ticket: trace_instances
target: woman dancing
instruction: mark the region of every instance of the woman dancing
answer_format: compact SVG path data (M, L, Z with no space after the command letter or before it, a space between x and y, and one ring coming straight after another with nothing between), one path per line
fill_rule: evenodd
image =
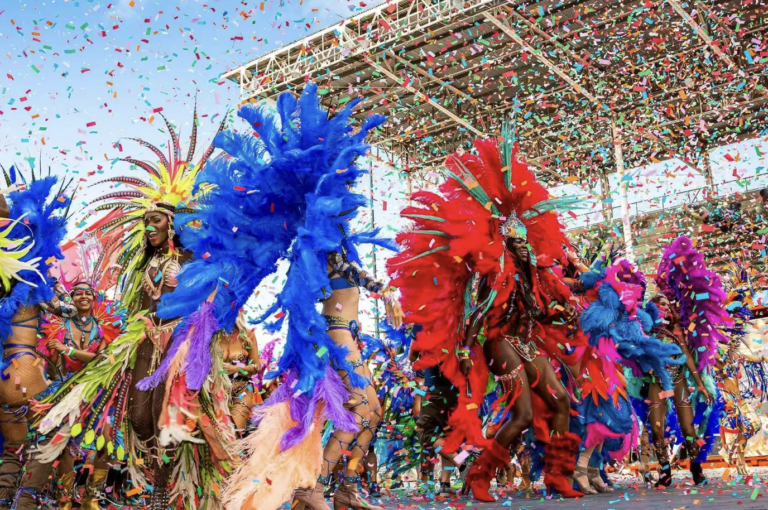
M449 420L450 429L442 450L455 453L463 441L485 449L470 470L466 479L476 500L494 501L488 491L493 474L510 462L510 448L515 445L522 431L533 423L539 439L546 443L545 485L566 497L581 496L566 479L572 475L580 438L569 432L570 398L544 353L560 364L577 367L579 350L587 341L574 326L576 315L570 303L571 292L552 270L555 260L563 258L566 240L555 209L573 204L572 199L548 200L549 195L524 165L513 160L508 142L498 147L495 141L475 141L477 156L461 153L448 157L446 175L450 178L440 187L441 195L426 192L416 193L412 199L422 206L406 208L401 214L415 225L397 239L406 248L389 262L395 285L401 289L407 321L423 325L412 348L422 353L414 368L439 365L442 372L459 391L459 404ZM503 406L510 416L491 441L483 438L478 410L482 405L489 367L504 390Z
M719 417L722 406L712 379L712 368L715 363L718 344L728 344L728 339L719 328L732 322L723 306L725 295L719 277L706 268L703 257L694 247L690 239L682 235L666 248L658 268L657 284L661 292L651 300L656 306L659 313L653 332L662 341L679 346L685 358L685 365L671 365L668 370L673 383L673 397L668 401L656 374L646 374L649 405L648 418L653 444L661 470L657 486L669 486L672 480L668 451L664 436L668 403L673 404L675 413L670 424L675 428L675 420L679 426L680 434L675 434L678 443L683 441L690 460L690 468L694 483L700 485L707 483L700 464L711 449L719 423Z
M69 202L63 194L64 184L54 191L58 181L56 177L35 178L33 169L31 183L10 186L0 194L0 213L7 219L0 235L0 335L2 339L2 357L0 383L0 430L4 440L2 458L0 465L0 508L32 509L39 507L38 498L50 472L39 473L29 470L19 475L28 455L36 455L36 435L28 428L35 415L29 408L29 402L50 392L42 358L36 351L38 329L41 324L43 311L66 317L75 317L76 311L61 285L56 285L48 273L52 260L63 258L59 247L66 233L66 213ZM10 177L15 182L17 178L15 169L11 166ZM10 201L10 207L5 200L6 192Z
M646 286L645 277L629 261L621 260L611 266L609 257L603 256L593 264L593 268L579 276L585 292L583 302L586 309L581 316L580 325L589 338L590 345L579 378L580 400L577 405L578 415L575 421L584 438L574 478L581 490L586 493L605 492L611 490L603 481L599 469L605 453L620 461L638 441L637 421L631 402L623 367L639 372L660 374L658 381L663 390L671 389L672 383L666 372L667 366L682 363L673 359L681 353L676 345L669 345L648 334L654 322L642 305Z
M49 375L59 386L87 363L92 360L125 329L125 311L112 301L106 300L103 294L97 294L92 285L84 280L70 286L69 295L78 313L73 317L61 317L54 315L46 315L37 350L50 358L51 363L48 367ZM60 509L71 509L75 480L75 463L83 454L80 445L82 438L72 438L66 450L58 460L56 490L56 499ZM98 510L99 506L98 492L106 481L109 467L106 461L106 449L98 450L87 481L83 497L80 501L80 507L84 510Z
M212 153L213 147L207 149L199 163L193 164L198 119L195 113L189 151L184 159L175 130L165 121L171 137L170 159L152 144L137 140L160 158L157 165L129 158L124 160L145 170L148 181L133 177L114 177L103 182L119 182L126 188L97 198L95 202L114 200L96 209L124 208L125 214L103 228L115 234L107 249L123 249L117 261L124 270L121 276L122 301L131 314L126 332L109 345L102 356L89 363L87 369L76 374L66 387L41 403L39 409L51 408L39 425L40 432L65 436L71 428L85 431L87 438L105 438L99 442L121 461L128 461L135 493L150 485L142 470L151 471L153 488L149 509L159 510L182 503L188 508L201 508L218 497L218 486L232 459L223 445L235 438L227 407L228 379L220 375L217 366L195 394L177 386L173 378L166 378L171 360L171 338L178 327L180 336L188 334L188 330L180 327L182 315L161 317L157 312L160 302L175 291L181 269L193 256L183 248L178 232L186 223L175 218L197 198L192 189L196 176ZM50 443L47 459L51 462L60 454L55 435ZM207 490L197 491L197 485L204 485ZM155 381L145 381L151 375Z
M352 103L332 118L321 108L315 85L309 83L298 100L289 94L279 96L276 116L267 109L246 105L238 112L258 134L229 131L218 135L214 143L228 154L211 162L197 181L212 187L188 218L197 222L198 229L188 229L182 239L196 257L181 274L173 298L162 304L160 316L184 316L189 325L211 324L231 330L238 311L282 257L290 263L284 287L264 317L276 320L268 329L277 331L287 322L286 343L278 369L286 378L259 411L260 427L237 445L248 459L229 479L224 495L228 509L277 509L298 486L298 504L320 510L327 508L321 493L326 476L347 451L347 481L333 500L336 507L362 508L365 504L358 495L353 473L371 440L377 417L376 396L360 354L358 316L360 288L366 289L391 303L392 293L358 267L357 244L376 241L375 232L350 230L348 223L367 199L349 189L364 172L354 161L368 150L362 140L384 119L373 115L353 127L350 123ZM197 326L186 341L182 336L173 338L189 346L187 377L197 365L192 351L212 339ZM324 456L320 436L326 416L336 429ZM317 302L323 300L323 313L317 309ZM208 305L203 298L215 292Z

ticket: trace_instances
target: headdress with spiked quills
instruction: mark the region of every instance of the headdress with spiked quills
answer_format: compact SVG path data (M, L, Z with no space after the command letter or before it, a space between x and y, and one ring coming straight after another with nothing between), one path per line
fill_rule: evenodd
M106 179L94 184L113 183L124 185L128 188L106 194L95 199L91 203L110 201L97 206L97 211L121 208L126 214L102 226L104 232L115 232L115 237L107 246L103 260L109 260L109 255L116 249L122 249L122 254L117 258L123 273L134 268L141 255L145 231L142 219L146 213L153 211L163 212L172 219L177 212L190 212L189 206L199 194L194 194L193 189L196 177L212 154L214 148L211 144L197 163L192 163L197 141L197 128L198 118L195 110L190 142L186 157L182 157L182 152L178 135L167 119L163 118L171 138L171 143L167 154L155 146L139 138L129 138L151 151L158 159L156 164L130 157L121 159L138 167L146 173L148 180L135 177L123 176ZM217 132L223 129L226 115Z
M548 266L564 257L563 246L568 242L556 211L581 205L575 198L552 198L525 164L514 158L509 128L504 127L501 140L486 139L474 141L475 153L456 153L447 158L443 172L448 179L440 186L440 194L423 191L413 195L414 206L405 208L401 215L412 222L412 228L400 234L397 239L403 250L388 261L392 284L400 289L407 322L422 325L413 346L421 354L418 368L439 365L441 371L459 390L459 405L448 421L452 431L446 436L445 451L455 451L464 440L475 445L483 445L480 420L475 409L481 406L488 377L488 370L479 344L473 347L473 355L477 357L468 376L464 377L460 371L456 345L462 345L466 323L477 309L482 311L482 317L503 315L500 311L510 299L518 273L527 268L516 268L515 260L505 245L508 238L525 238L540 267ZM490 290L487 298L477 303L476 292L478 284L483 279ZM501 327L495 324L485 332L492 337ZM568 338L560 343L575 346L575 340ZM555 274L548 270L542 277L555 278ZM567 293L567 288L561 282L557 290Z
M31 180L27 180L24 174L11 167L9 176L1 166L8 188L1 191L8 198L9 216L0 233L0 321L0 339L11 337L11 318L22 308L51 300L54 296L52 288L55 282L48 273L53 260L63 258L59 246L66 234L67 213L71 202L65 194L70 181L61 181L53 175L43 176L42 171L36 176L33 167L30 172ZM0 344L0 372L6 368L2 359L3 350Z

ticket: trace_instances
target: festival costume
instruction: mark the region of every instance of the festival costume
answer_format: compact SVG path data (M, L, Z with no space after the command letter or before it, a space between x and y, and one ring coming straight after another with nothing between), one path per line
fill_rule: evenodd
M726 296L719 277L707 269L702 255L687 237L681 235L665 249L658 267L656 283L661 293L679 310L681 331L673 331L658 318L658 312L653 304L648 305L655 323L654 333L659 339L671 344L678 344L685 355L690 355L697 367L703 383L714 401L711 405L707 403L686 365L670 365L667 370L674 384L684 383L689 390L693 390L689 397L677 405L690 408L693 414L693 425L696 431L696 437L687 437L681 432L675 407L671 398L667 400L667 429L676 442L684 444L691 461L691 472L697 484L706 483L700 464L705 460L714 443L724 405L712 377L718 346L729 341L720 328L730 326L732 322L724 307ZM662 437L653 442L656 454L663 471L660 483L665 486L672 479L668 464L669 458L667 446ZM639 416L646 416L644 396L636 395L640 398L634 402ZM664 403L660 402L651 402L648 411ZM646 381L654 379L653 375L645 374Z
M720 436L723 443L722 456L730 462L736 454L738 472L743 475L748 474L744 457L747 441L761 430L761 421L754 409L767 398L768 385L764 363L761 358L755 359L754 355L745 355L745 351L751 350L747 340L746 326L754 316L749 307L753 305L752 296L752 285L746 270L736 260L732 260L728 267L730 277L730 289L727 294L725 306L733 319L733 324L724 330L731 338L730 344L721 346L714 372L714 376L725 405L720 427Z
M97 198L95 202L111 200L96 210L122 208L124 215L106 224L103 229L114 234L106 250L121 250L117 260L121 267L122 303L129 309L128 328L95 359L71 378L65 388L41 402L36 409L47 411L39 426L40 431L53 436L47 458L57 458L56 446L67 442L58 439L82 433L86 447L95 440L97 449L107 448L108 453L128 465L132 487L128 494L137 494L154 484L150 508L164 509L171 505L191 509L217 508L220 483L233 460L226 446L235 438L228 410L229 381L221 373L221 354L217 343L205 345L206 352L195 352L200 359L207 355L209 371L197 374L197 386L192 388L175 377L175 369L169 373L170 357L177 352L168 349L175 331L184 338L191 330L180 316L169 317L140 310L146 296L155 301L170 295L164 288L175 289L179 284L181 266L179 253L172 244L176 229L192 228L177 216L186 211L208 188L203 186L192 192L195 179L214 150L211 145L198 163L193 165L197 134L197 117L195 113L189 150L186 157L182 157L178 136L170 124L165 122L171 137L168 156L148 142L136 140L160 158L157 165L131 158L123 159L146 172L146 180L134 177L114 177L101 182L121 183L122 189ZM166 255L158 252L147 260L144 218L148 212L160 212L169 219L169 251ZM219 328L214 324L201 325L205 334L213 335ZM140 378L152 374L152 384L141 385ZM164 386L163 394L150 391L161 382ZM145 469L154 472L152 484L145 475ZM142 402L131 402L132 394Z
M420 439L421 427L417 427L417 422L412 411L415 394L422 392L416 388L415 374L407 368L407 361L410 345L418 328L410 325L395 330L385 319L379 326L383 340L367 337L363 359L375 357L374 361L381 365L374 370L372 379L377 381L378 397L382 405L382 417L375 439L375 451L378 461L378 468L394 478L418 465L419 458L423 443ZM375 493L379 488L377 483L369 492Z
M580 325L589 338L589 347L585 353L579 380L580 400L576 407L579 413L574 429L584 437L582 448L586 450L595 447L602 447L591 454L599 466L603 453L620 461L638 441L638 428L624 373L624 366L637 376L647 373L659 374L662 388L667 391L673 387L666 367L678 365L684 360L674 360L681 352L677 346L666 344L648 333L654 321L642 306L646 284L644 276L627 261L622 259L606 269L607 261L601 260L594 264L591 270L580 276L585 295L586 310L581 314ZM596 489L601 490L602 484L596 480L596 466L586 471L582 468L580 474L598 483Z
M440 187L440 194L419 191L411 199L420 205L404 209L402 216L413 221L413 227L397 237L405 250L388 261L394 284L401 289L406 320L424 327L417 335L413 347L422 353L415 369L439 365L442 372L459 391L458 407L449 420L450 431L445 438L444 451L455 452L463 443L484 449L467 476L476 498L488 500L487 486L495 470L509 463L510 451L483 437L479 412L490 373L479 341L471 350L473 364L467 379L460 374L458 354L463 344L467 322L476 310L480 310L485 322L485 342L509 342L524 360L532 360L541 350L560 363L575 365L587 338L569 327L558 315L571 296L571 292L551 269L555 260L564 257L565 237L555 209L573 205L570 199L549 200L549 195L525 166L512 158L507 143L499 148L494 140L474 141L478 155L458 154L448 157L445 173L448 178ZM550 437L547 420L551 413L543 401L533 392L535 435L547 445L546 485L566 494L574 494L565 480L573 471L580 438L570 433ZM527 236L533 261L525 267L517 267L505 244L506 238ZM504 390L506 406L510 409L521 390L517 374L513 372L499 379ZM491 291L486 302L475 302L473 295L482 280ZM525 328L521 335L510 335L506 324L517 319ZM529 271L531 284L525 284L520 271Z
M21 340L25 336L30 336L29 330L38 331L43 311L70 317L77 312L62 294L54 304L54 280L47 275L53 260L62 257L59 247L66 233L66 216L70 203L63 193L65 185L55 177L36 178L33 169L30 183L21 184L23 177L12 167L6 179L10 188L3 191L9 197L10 220L0 230L0 336L2 340L0 371L0 419L5 441L0 466L0 507L36 508L35 500L48 478L26 471L20 472L28 457L37 455L35 433L27 430L28 401L50 392L43 370L45 365L43 356L35 350L36 338ZM9 182L18 180L20 184L11 186Z
M52 356L47 347L48 340L56 340L72 351L59 354L61 358L58 366L54 368L58 375L54 383L56 389L60 388L72 375L83 367L84 363L76 359L72 353L76 349L96 354L101 344L108 345L122 333L126 326L126 311L117 303L105 298L104 294L94 292L92 313L87 318L73 317L62 317L51 314L46 314L38 344L38 351L48 357ZM108 470L94 467L89 476L84 495L80 502L80 507L84 510L98 510L98 492L106 478ZM74 491L75 471L61 474L56 484L56 501L60 509L71 508ZM73 437L68 441L67 450L74 459L79 459L84 455L83 437ZM75 342L75 330L79 330L81 334L80 345ZM93 450L95 445L90 443Z
M158 310L159 317L185 317L170 347L168 380L184 378L189 388L201 384L211 369L211 358L207 353L215 332L233 328L237 314L262 280L273 273L280 258L290 261L286 282L266 316L276 318L270 329L278 330L287 322L287 339L278 368L286 379L257 411L261 421L258 428L235 447L247 459L229 480L223 495L228 509L275 509L290 497L294 487L315 487L321 467L322 449L320 438L325 418L332 420L336 428L355 432L359 427L352 413L345 406L350 393L337 371L345 371L353 388L364 388L368 383L345 358L348 349L336 345L327 333L328 323L316 307L332 287L326 269L330 253L341 253L350 261L357 261L356 245L375 240L375 233L364 231L345 233L342 227L368 199L348 188L365 172L353 162L368 150L362 141L384 118L371 116L354 128L350 125L351 105L330 119L321 107L315 84L308 84L299 100L287 93L279 97L276 116L266 109L245 104L238 113L256 132L227 131L218 135L213 143L228 154L210 162L196 182L210 184L208 192L184 221L196 221L199 227L182 232L183 245L196 256L178 276L179 284L172 297L164 298ZM336 327L353 329L353 324L336 323Z

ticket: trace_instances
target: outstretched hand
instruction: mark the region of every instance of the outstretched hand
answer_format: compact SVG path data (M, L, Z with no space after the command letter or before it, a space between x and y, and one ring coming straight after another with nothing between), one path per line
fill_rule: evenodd
M393 328L398 329L403 325L404 314L399 303L395 298L394 293L394 288L390 287L381 292L381 297L385 300L386 314L389 322Z

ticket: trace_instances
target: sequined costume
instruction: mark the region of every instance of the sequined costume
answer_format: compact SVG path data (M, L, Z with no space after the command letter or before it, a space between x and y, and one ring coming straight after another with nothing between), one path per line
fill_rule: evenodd
M206 347L208 357L213 360L210 375L196 390L190 391L183 380L160 370L168 365L173 334L186 335L189 331L179 316L161 318L157 312L158 301L173 294L181 268L191 256L179 243L178 233L191 228L179 215L189 210L209 187L203 186L193 190L195 180L214 150L211 145L194 164L198 119L195 113L192 125L191 141L187 155L183 157L176 130L166 121L170 141L167 154L147 142L136 140L156 156L159 163L153 164L129 157L123 160L143 170L145 177L114 177L101 182L121 183L120 189L96 198L97 210L121 208L125 214L101 227L110 237L106 249L108 253L118 252L120 296L129 313L126 331L108 345L100 356L71 378L68 385L40 403L39 410L44 412L38 429L50 437L47 459L55 458L63 438L83 432L86 443L95 440L97 449L106 449L111 459L126 463L130 476L127 495L138 496L143 492L150 497L149 509L165 509L170 506L188 509L217 508L221 480L231 468L233 457L226 447L235 437L228 407L229 381L221 372L221 353L217 341ZM156 249L147 242L147 233L155 229L147 224L152 213L167 220L167 249ZM162 388L140 387L141 380L156 373ZM212 334L218 330L214 323L204 328Z
M455 452L463 445L485 448L468 475L474 496L483 501L494 499L486 492L495 470L510 463L509 447L483 436L480 415L489 374L488 350L513 349L526 365L542 351L557 365L577 365L587 339L566 319L571 292L553 271L554 261L564 257L565 236L556 211L575 207L576 199L552 199L528 168L514 157L508 139L497 144L496 140L475 140L473 153L457 153L446 158L446 178L438 193L420 192L413 195L414 206L405 208L401 215L413 224L397 237L404 250L387 262L396 286L400 288L407 321L423 326L413 345L422 354L415 368L437 366L458 390L458 405L448 421L450 428L443 447L446 452ZM537 394L533 399L533 429L546 445L547 457L545 485L572 496L578 496L565 479L572 474L580 438L568 432L549 434L550 409ZM507 393L504 407L512 406L523 392L535 393L520 383L520 372L495 358L494 371ZM507 244L518 239L528 246L528 260L520 263ZM470 348L464 347L468 327L484 326L484 332ZM556 412L568 414L566 391ZM469 361L471 365L465 377L460 368ZM533 375L530 385L539 384Z

